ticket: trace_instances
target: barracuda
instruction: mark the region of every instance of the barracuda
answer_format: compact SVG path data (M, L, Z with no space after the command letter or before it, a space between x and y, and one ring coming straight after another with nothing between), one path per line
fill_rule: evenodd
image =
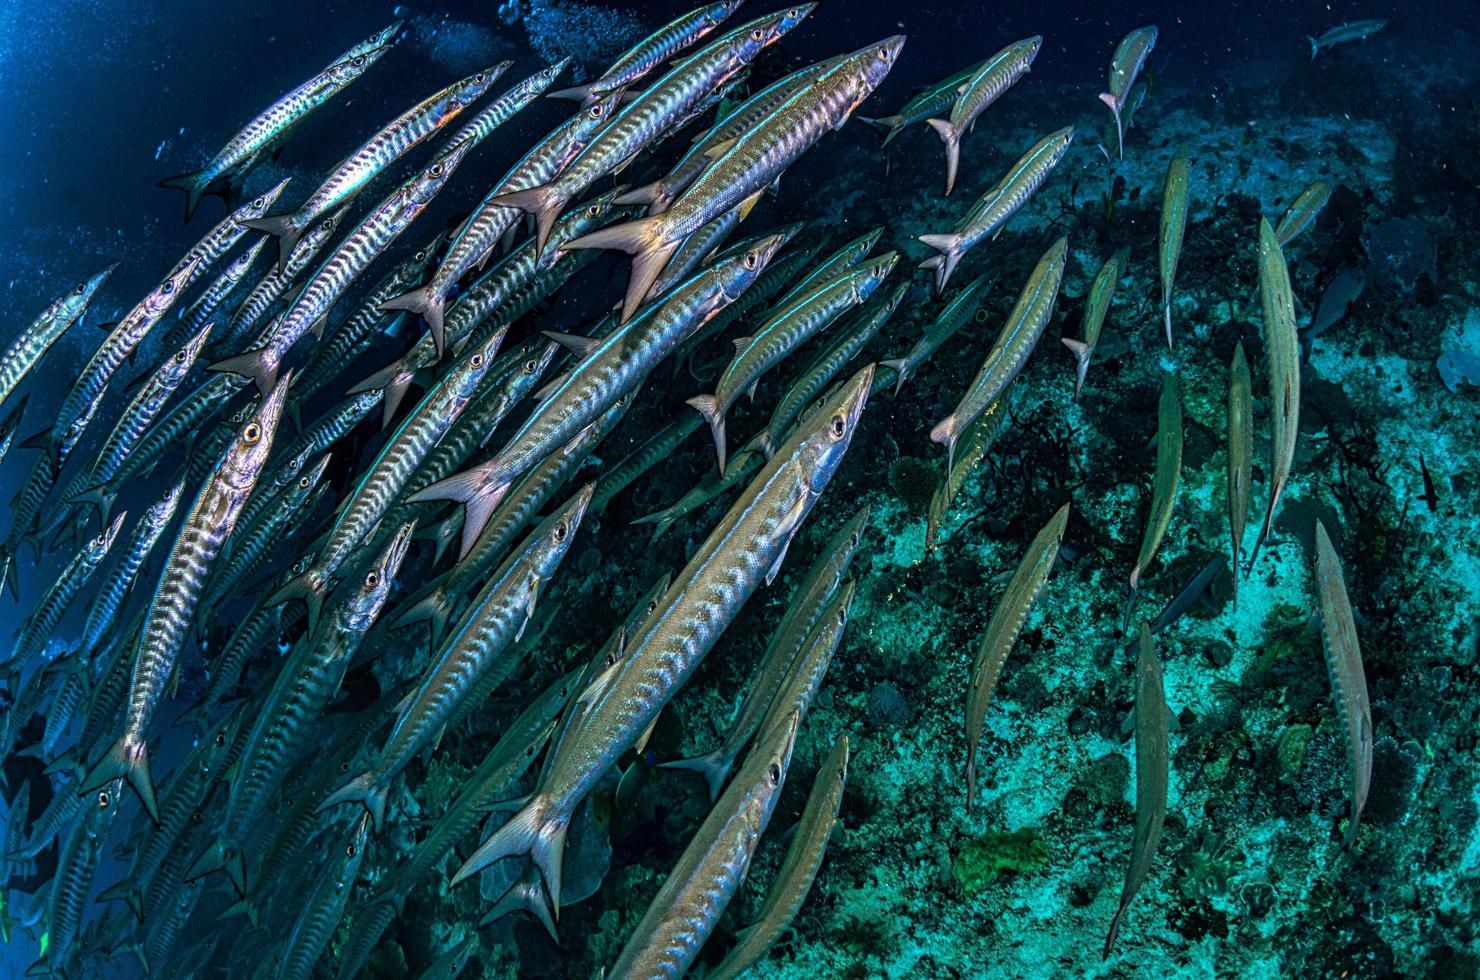
M880 367L891 369L895 376L894 395L898 395L903 386L932 355L963 326L977 315L984 297L994 283L984 274L971 282L945 304L922 336L903 357L880 360Z
M369 769L329 796L320 806L321 811L354 800L364 804L378 831L384 824L387 794L390 783L404 766L442 733L450 715L487 670L493 669L522 635L533 613L542 589L558 569L574 540L594 488L588 484L530 534L525 543L492 577L472 605L472 610L449 640L412 695L379 756Z
M337 596L332 613L320 629L314 629L304 636L284 663L264 702L257 708L230 791L219 837L192 865L186 877L196 878L215 870L224 870L242 896L249 894L244 843L307 742L313 726L337 690L360 642L381 612L407 552L413 527L402 525L384 550L374 557L351 588Z
M485 93L512 63L506 62L485 69L449 85L408 109L378 131L341 161L303 204L289 213L270 216L256 216L245 222L246 227L272 235L279 240L279 271L284 271L299 239L319 217L353 201L360 191L397 160L434 134Z
M337 249L326 258L297 294L296 298L262 346L211 365L209 370L235 373L255 381L260 392L271 390L284 356L310 329L319 333L330 310L355 279L398 238L424 210L447 183L472 146L468 141L451 147L384 200L351 231Z
M503 177L453 234L448 253L427 284L382 303L382 309L407 311L424 317L436 347L436 357L442 357L446 301L454 286L472 269L485 266L499 240L511 235L523 212L494 202L503 194L543 184L556 177L580 154L610 118L616 102L615 94L588 106L553 131L524 155ZM531 262L539 259L539 249L531 244Z
M755 334L735 341L735 356L719 378L714 394L692 398L687 401L708 423L715 442L720 473L724 473L726 461L725 415L743 393L753 393L761 377L796 349L832 323L846 311L865 302L892 271L898 259L898 253L889 252L820 284L782 306Z
M1176 150L1169 165L1164 191L1159 230L1158 264L1161 282L1161 295L1168 348L1172 349L1172 293L1186 227L1191 167L1191 156L1184 145Z
M502 331L482 346L474 349L429 392L390 438L366 471L341 510L327 540L309 570L274 593L268 600L272 605L301 597L307 604L310 624L317 624L322 604L336 573L369 534L399 496L407 480L466 407L485 376L503 336Z
M284 377L242 427L194 501L185 518L153 596L134 659L123 734L83 780L79 791L85 795L123 777L140 797L151 817L158 822L158 810L149 768L147 739L151 722L194 618L205 582L246 501L251 494L269 454L292 375Z
M164 180L158 186L179 189L186 193L185 222L190 221L202 197L209 193L227 196L240 182L251 165L314 110L341 92L360 77L391 48L403 24L398 21L367 38L338 57L324 69L287 93L250 121L201 169ZM225 190L216 188L223 180L229 184Z
M945 143L947 164L945 195L949 197L955 185L959 161L961 139L968 132L972 131L979 116L1022 77L1028 73L1042 43L1042 36L1035 36L1007 46L990 58L964 82L948 119L930 118L926 121Z
M946 445L948 450L948 472L953 467L955 447L962 433L985 409L996 401L1022 370L1037 344L1050 319L1059 293L1067 252L1067 240L1061 237L1045 252L1031 274L1005 324L964 396L953 411L930 431L930 440Z
M620 170L640 152L768 47L801 23L816 6L810 2L759 18L733 30L674 67L613 118L559 177L551 182L500 196L494 203L518 208L536 217L538 246L543 251L559 212L601 177Z
M710 221L774 183L781 173L826 133L842 126L862 101L879 85L892 67L905 41L900 35L847 56L809 85L803 87L707 167L667 211L640 220L583 236L568 244L572 249L620 249L635 255L622 317L630 320L654 281L684 239Z
M590 83L550 93L551 98L579 100L584 107L608 95L620 93L656 68L707 36L741 6L744 0L722 0L684 14L648 36L623 54L598 78Z
M38 601L33 611L20 625L16 643L6 662L13 661L23 667L36 659L50 640L63 615L106 557L114 542L126 515L120 514L111 524L105 525L101 534L84 545L68 563L58 577Z
M1104 263L1096 275L1087 294L1081 329L1081 339L1061 338L1064 344L1074 356L1076 365L1075 400L1080 397L1105 319L1109 311L1114 290L1125 273L1129 252L1129 248L1123 248Z
M570 730L550 768L524 807L473 854L452 879L455 884L501 858L530 852L544 880L552 907L560 904L560 867L568 821L576 806L628 747L633 745L694 670L763 579L773 579L794 536L843 459L858 424L874 376L871 365L860 372L776 454L701 547L642 626L629 639L628 650L577 729Z
M606 975L613 980L681 976L692 963L747 875L753 853L772 816L786 779L800 722L800 713L792 712L747 760L732 785L697 831L629 937L626 946Z
M409 499L414 502L454 499L467 507L463 534L478 535L512 482L603 414L616 400L640 386L655 366L701 323L715 315L749 287L782 243L778 236L768 237L740 256L722 262L692 277L652 310L602 339L551 336L572 348L582 359L543 399L528 419L489 462L426 488Z
M937 293L942 292L965 253L982 241L999 235L1007 223L1033 196L1065 154L1073 139L1075 129L1067 128L1055 132L1044 138L1019 159L998 184L984 194L971 209L953 232L920 236L918 240L941 253L922 262L920 267L934 269Z
M1116 128L1117 159L1121 158L1124 132L1122 117L1129 93L1134 86L1141 69L1156 43L1158 34L1156 26L1148 26L1131 31L1121 40L1114 53L1109 74L1109 90L1100 94L1099 99L1113 112Z
M0 357L0 406L4 405L28 374L67 330L82 318L92 299L117 267L112 265L80 283L51 302L36 319L21 332Z

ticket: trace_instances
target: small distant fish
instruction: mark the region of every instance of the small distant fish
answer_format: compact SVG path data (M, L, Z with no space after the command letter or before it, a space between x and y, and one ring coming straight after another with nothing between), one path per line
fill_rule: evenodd
M880 360L879 366L895 372L894 393L896 397L905 383L934 353L941 346L980 311L982 300L993 284L986 273L968 284L945 304L924 334L903 357Z
M1139 555L1130 575L1130 587L1133 593L1139 588L1141 576L1153 561L1168 528L1177 497L1181 472L1183 444L1183 412L1179 380L1175 374L1167 373L1164 378L1159 404L1157 436L1157 449L1152 498L1147 525Z
M1109 927L1101 958L1108 958L1118 936L1125 913L1150 871L1164 825L1169 777L1169 757L1168 740L1169 714L1165 696L1162 668L1149 627L1143 622L1140 628L1135 680L1135 706L1136 804L1134 836L1130 860L1118 907Z
M1107 260L1098 272L1086 296L1081 339L1061 338L1064 345L1070 349L1075 358L1076 366L1075 399L1080 397L1087 374L1116 286L1125 273L1129 250L1127 246Z
M1172 324L1172 295L1176 272L1184 237L1187 218L1191 163L1190 153L1184 145L1175 152L1168 169L1160 218L1159 261L1166 338L1169 350L1173 347Z
M1328 181L1318 179L1312 182L1298 194L1288 207L1275 229L1275 237L1283 249L1289 242L1313 224L1330 199L1334 189Z
M1367 19L1348 23L1331 28L1317 38L1307 35L1311 48L1311 58L1313 62L1321 50L1341 43L1362 41L1386 26L1388 22L1383 19Z
M1300 342L1305 358L1309 357L1313 341L1342 320L1349 310L1353 302L1360 297L1365 287L1365 274L1359 269L1347 266L1339 270L1329 283L1323 292L1310 322L1300 334Z
M1114 116L1116 125L1117 159L1122 157L1124 131L1123 112L1130 92L1142 67L1157 42L1157 28L1152 26L1135 29L1123 38L1114 54L1109 75L1109 90L1100 94L1099 99L1107 105Z
M1029 72L1042 43L1042 36L1035 36L1010 45L994 55L965 82L956 100L949 119L930 118L926 120L946 145L947 168L945 194L949 196L955 185L962 137L973 129L978 117L1023 76Z
M1262 531L1255 547L1255 554L1270 533L1277 507L1290 475L1298 436L1300 401L1300 363L1292 291L1287 264L1268 220L1261 217L1259 236L1259 278L1270 397L1271 431L1271 463L1269 500Z
M1316 520L1316 583L1319 595L1325 640L1324 648L1331 685L1337 700L1338 715L1346 732L1351 804L1351 815L1343 845L1349 848L1355 841L1371 785L1374 735L1367 687L1353 613L1340 562L1323 522Z
M1237 609L1243 536L1251 502L1253 409L1251 376L1241 341L1236 346L1230 369L1227 415L1228 465L1227 486L1229 526L1230 530L1234 604Z

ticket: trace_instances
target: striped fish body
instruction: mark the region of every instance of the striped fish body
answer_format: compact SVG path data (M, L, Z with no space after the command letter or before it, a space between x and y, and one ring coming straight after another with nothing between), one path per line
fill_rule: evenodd
M163 181L160 186L180 188L187 193L186 222L190 220L201 197L220 181L248 168L310 113L353 83L389 50L402 26L399 20L354 46L319 72L284 95L244 126L200 170Z
M615 980L677 979L687 971L747 875L755 849L770 820L788 772L801 716L793 712L771 737L762 742L694 836L634 930L607 976Z
M984 273L959 292L943 307L924 334L903 357L881 361L879 365L895 372L895 394L899 391L907 380L948 340L967 322L975 316L985 295L993 284Z
M347 907L353 885L357 879L369 841L368 820L362 819L354 825L347 839L327 849L329 857L301 906L301 911L288 936L286 953L280 976L285 980L307 980L326 948ZM343 835L332 832L326 835L331 842Z
M786 291L776 303L776 307L783 307L802 296L814 291L819 287L858 265L869 253L882 235L883 227L876 227L847 243L813 266Z
M724 471L707 470L698 483L667 508L632 521L633 525L654 524L653 542L665 534L674 524L745 482L764 461L764 454L757 450L744 450L728 461Z
M660 214L584 236L571 243L571 248L620 248L637 256L624 308L624 318L630 318L665 263L688 235L768 186L824 134L843 125L861 103L887 75L903 45L903 37L894 37L849 56L791 97L705 169L671 207Z
M843 583L832 596L815 624L804 638L795 658L786 673L757 729L759 739L764 743L794 713L804 719L820 687L835 654L842 641L855 591L855 583L849 581Z
M942 291L963 255L982 241L999 234L1008 221L1028 202L1062 158L1073 140L1074 130L1068 127L1044 138L1019 159L999 183L983 195L953 232L943 235L922 235L919 240L942 253L927 260L920 267L935 269L937 292Z
M69 964L95 876L101 861L103 849L120 807L123 789L121 780L115 780L101 788L88 800L62 846L51 887L45 930L49 938L44 957L45 965L60 972Z
M469 140L474 147L479 144L506 122L536 100L563 71L573 59L568 56L517 83L493 100L448 138L448 146ZM513 63L504 61L499 68L500 75Z
M272 387L285 354L303 335L316 328L353 281L406 230L445 185L471 146L466 143L455 146L401 186L372 211L321 264L304 286L263 347L212 365L212 370L230 371L252 378L264 393Z
M481 492L494 496L494 506L510 483L607 411L619 398L640 386L654 367L703 321L709 319L752 284L781 243L779 237L771 236L743 255L725 261L692 277L649 312L588 347L585 356L551 391L493 459L467 474L475 476Z
M109 484L104 509L105 515L111 511L111 500L122 487L142 474L152 471L163 456L178 444L190 440L243 386L243 382L232 376L216 376L207 379L158 419L144 434L135 450L125 460Z
M226 330L216 346L226 349L231 349L245 339L248 333L258 326L333 236L345 214L344 209L325 217L297 242L284 268L275 264L268 269L233 313Z
M218 844L192 871L192 876L210 869L217 858L245 894L243 845L308 743L309 736L338 688L361 640L381 611L410 541L410 526L402 526L386 550L336 608L324 628L306 635L284 664L251 730L229 798Z
M175 278L189 266L193 268L189 276L179 282L179 289L186 289L210 269L237 244L248 231L250 222L263 216L276 202L291 178L285 178L256 197L238 206L189 249L170 271L167 278Z
M1316 180L1301 191L1287 209L1275 229L1275 237L1281 248L1288 246L1289 242L1313 225L1329 200L1334 189L1330 183L1324 180Z
M249 522L244 519L238 521L239 530L232 540L226 562L218 564L218 571L208 584L204 606L208 613L230 599L238 585L253 580L297 516L309 514L328 488L319 485L330 458L327 454L276 495L266 497L270 504ZM253 496L253 502L263 497L260 493Z
M1315 580L1321 604L1325 656L1332 688L1337 701L1338 715L1346 735L1351 816L1343 845L1349 847L1356 841L1362 815L1371 787L1374 738L1370 704L1355 620L1340 561L1324 524L1316 520Z
M190 262L174 275L165 279L115 326L91 357L66 395L51 432L50 454L58 467L69 457L96 411L104 391L119 368L133 354L150 331L176 301L183 290L183 285L194 274L195 262Z
M85 586L111 549L122 523L123 514L110 525L106 525L99 536L87 542L69 562L60 575L39 601L18 632L19 637L10 658L23 666L33 662L45 649L62 617L78 594Z
M192 626L205 582L266 462L280 417L287 389L286 377L245 423L202 488L182 524L150 604L134 658L123 734L106 756L95 765L80 789L86 794L122 776L140 796L151 816L157 818L157 807L148 766L147 741L150 725L188 631Z
M956 445L954 464L934 492L927 509L926 550L933 551L938 545L942 526L957 495L999 437L1010 417L1015 385L1010 385L972 424L966 427Z
M190 373L214 326L209 323L159 367L122 411L117 424L104 443L84 485L89 488L108 483L116 474L129 454L133 452L168 401Z
M1130 31L1120 42L1113 56L1108 79L1108 92L1119 100L1130 90L1156 43L1158 34L1154 25Z
M87 679L84 670L85 664L76 652L57 660L51 667L52 672L61 676L46 712L43 735L40 745L43 758L55 760L57 748L86 697Z
M1364 40L1387 25L1387 21L1380 19L1368 19L1348 23L1329 29L1318 38L1307 36L1311 46L1311 57L1313 62L1321 49L1341 43Z
M794 535L841 462L866 402L873 375L871 366L858 373L814 418L815 424L797 432L762 471L702 545L645 622L629 640L624 657L579 726L568 732L548 772L524 808L481 846L454 876L457 882L502 857L529 851L543 878L553 906L559 908L560 861L565 829L575 808L613 764L635 742L691 674L763 579L773 578Z
M743 219L747 210L746 205L742 204L711 222L685 240L652 288L647 299L650 303L660 298L671 289L688 278L734 231Z
M958 167L960 143L965 134L971 131L980 115L1024 75L1028 73L1042 43L1042 37L1036 36L1010 45L988 59L963 85L948 119L934 118L927 120L946 145L947 162L946 195L954 189Z
M1191 161L1190 155L1184 145L1176 151L1169 166L1164 191L1163 205L1161 212L1158 257L1166 334L1169 350L1172 346L1171 301L1176 272L1184 237L1187 217Z
M469 270L485 264L499 240L517 224L522 214L518 209L493 203L494 199L506 193L522 190L549 182L574 160L609 119L616 100L614 96L584 109L550 133L510 169L454 234L448 254L426 286L426 297L417 311L439 316L446 297L453 287Z
M533 530L522 547L497 571L473 603L470 611L413 693L380 754L369 770L326 799L320 808L325 809L349 800L362 800L378 828L384 824L385 794L395 775L445 729L449 716L488 670L496 664L520 638L533 612L542 587L553 576L574 540L591 495L590 484Z
M1267 366L1270 389L1271 447L1270 496L1260 543L1270 534L1275 512L1292 469L1299 425L1300 389L1300 353L1295 321L1293 294L1287 264L1273 231L1266 219L1261 219L1259 236L1259 279Z
M733 303L693 332L680 346L675 355L676 368L681 371L694 354L714 338L726 334L731 327L755 310L760 308L790 286L799 285L796 280L812 256L806 251L793 251L774 258L754 285Z
M1064 342L1074 354L1076 361L1076 400L1082 390L1091 358L1097 345L1099 336L1110 307L1114 291L1125 272L1129 249L1124 247L1102 265L1086 294L1085 307L1081 328L1081 339L1076 341L1065 337Z
M900 283L889 295L864 307L858 318L838 340L819 353L801 372L778 403L765 429L758 436L758 445L767 452L780 443L792 424L807 406L823 394L836 375L862 351L893 315L909 290L910 283Z
M1060 237L1041 258L976 376L953 412L931 431L931 440L947 445L953 460L955 443L964 429L1001 395L1022 370L1046 328L1058 296L1067 253L1067 240Z
M186 330L198 329L206 324L217 311L222 307L244 280L266 243L265 239L259 238L231 262L199 295L189 307L181 311L179 315L183 325L178 331L172 331L169 339L176 339Z
M660 429L644 443L603 473L597 484L591 507L596 513L604 510L607 503L660 461L669 457L679 445L698 429L702 420L697 415L687 412Z
M889 252L821 284L786 304L751 336L737 340L735 356L720 376L713 396L695 398L688 401L709 423L715 439L721 472L725 469L724 419L730 407L747 391L752 392L762 376L848 310L866 301L893 269L898 259L897 253Z
M1236 345L1230 368L1227 411L1227 498L1234 600L1236 604L1241 570L1242 544L1252 496L1253 421L1252 380L1241 340Z
M792 923L809 893L826 852L827 844L839 825L838 817L847 776L850 748L847 736L840 736L833 749L818 771L791 843L754 922L743 930L738 941L719 965L706 976L707 980L734 980L758 961Z
M445 378L434 387L394 433L369 468L344 507L313 566L303 578L320 592L394 503L407 480L466 407L490 367L502 334L468 354ZM316 620L316 609L310 605L311 622Z
M645 38L618 58L599 78L589 84L551 94L553 98L578 98L584 107L603 97L621 92L656 68L704 38L739 8L743 0L720 0L684 14Z
M622 203L646 203L649 207L649 215L659 213L667 208L712 161L718 153L768 116L803 87L811 83L836 64L834 59L818 63L786 76L763 89L734 109L694 143L669 173L655 183L624 196Z
M646 89L636 100L621 110L557 179L542 187L525 190L503 199L537 216L541 249L558 214L598 179L619 169L704 101L713 92L764 50L800 23L816 4L806 4L757 19L738 27L680 63Z
M16 338L0 357L0 405L4 405L22 381L67 329L79 320L96 293L107 280L116 266L109 266L56 299L29 325Z
M291 616L277 607L267 607L259 602L240 621L221 650L212 660L209 683L196 706L181 717L182 721L187 715L205 719L236 687L246 663L266 650L276 651L279 635L284 632ZM309 562L301 561L297 567L298 574L307 569Z
M883 146L887 147L904 129L938 115L949 109L959 97L963 87L980 69L987 62L980 62L959 71L935 85L927 87L908 102L895 114L878 119L867 120L883 137Z
M341 161L302 205L286 215L255 221L250 227L280 236L283 261L290 255L297 240L321 216L350 201L384 170L459 115L464 108L481 97L511 63L504 62L452 83L413 106L378 131Z
M126 702L133 659L133 653L146 618L147 609L141 609L123 630L117 632L103 652L105 659L83 713L84 723L77 744L77 754L83 757L91 757L104 736L110 733L121 715Z

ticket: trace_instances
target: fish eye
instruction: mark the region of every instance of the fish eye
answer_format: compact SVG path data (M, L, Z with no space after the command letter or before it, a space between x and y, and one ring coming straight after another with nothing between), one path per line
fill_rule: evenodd
M556 542L564 542L569 533L568 525L564 522L557 524L554 530L554 534Z
M755 253L747 253L744 258L743 262L744 266L747 270L754 270L757 266L758 262L758 258Z
M346 848L346 853L347 857L353 858L356 854L356 849L355 845L351 843Z
M85 294L86 288L86 283L79 283L75 288L74 293L77 295L81 295Z
M588 216L595 217L601 213L601 209L600 205L594 204L588 207L587 212Z
M367 587L373 589L378 587L380 583L380 576L378 571L371 571L366 578L366 583Z
M105 543L104 537L101 535L93 539L92 544L94 548L101 548Z
M184 351L179 351L174 356L174 362L178 364L186 362L186 355Z
M781 779L781 770L779 765L773 762L769 765L768 774L772 786L779 786Z
M171 279L165 281L161 284L160 291L162 294L169 295L174 291L174 281Z
M224 732L221 732L216 735L216 746L224 746L226 739Z
M300 479L299 484L300 488L307 489L310 485L311 482L309 477L305 476Z
M106 809L110 804L110 797L107 790L103 790L98 793L97 799L98 805L100 809Z
M890 57L888 49L882 47L879 51L878 56L880 61L886 63L890 62Z
M751 32L752 40L759 41L764 39L765 35L764 31L758 28Z
M601 103L597 103L590 108L589 113L590 116L595 119L599 119L604 113L604 109Z
M845 434L847 429L846 418L842 413L834 414L831 424L830 430L834 438L842 438Z
M194 825L199 825L203 822L204 816L203 812L197 808L192 814L191 820Z
M845 609L839 609L837 616L837 622L840 627L846 624L847 610Z
M533 374L539 365L535 359L529 359L524 365L524 370L526 374Z
M265 207L265 198L259 197L253 201L252 209L259 210Z
M481 367L483 363L483 354L481 352L475 352L470 358L470 363L473 368Z
M352 60L352 65L355 67L359 67L363 66L366 60L364 56L359 56Z
M439 163L433 165L430 172L432 177L440 177L443 172L443 164L439 162Z
M248 445L254 445L261 440L262 433L261 428L257 423L253 422L247 425L244 430L242 436L244 442Z
M485 74L482 72L478 72L474 77L475 82L481 83L485 78Z
M424 261L426 257L425 249L417 252L414 256L414 261L419 262Z
M342 773L349 771L350 762L347 760L340 762L340 768Z

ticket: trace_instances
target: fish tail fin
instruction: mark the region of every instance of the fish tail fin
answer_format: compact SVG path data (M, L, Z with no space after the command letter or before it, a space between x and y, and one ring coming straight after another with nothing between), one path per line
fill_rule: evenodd
M490 202L498 206L517 208L535 217L537 230L537 248L540 253L544 252L558 216L570 200L552 184L542 184L527 189L509 192L494 197Z
M1305 35L1310 44L1311 50L1311 59L1313 62L1316 58L1320 49L1320 45L1318 39L1309 35Z
M224 841L217 838L192 863L185 873L186 882L197 880L213 872L220 871L226 873L239 895L246 896L244 858L239 849L228 849Z
M379 834L383 828L388 794L388 788L377 783L373 773L367 771L329 795L316 807L316 812L321 812L347 802L358 802L362 804L371 817L375 832Z
M109 524L116 493L110 491L107 484L99 484L85 490L69 499L67 503L84 504L90 504L96 508L104 528ZM60 537L60 530L66 530L63 528L59 530L58 541Z
M435 290L429 284L412 290L384 302L379 309L386 312L397 311L408 311L421 316L426 322L433 338L438 359L442 358L445 347L445 334L444 323L445 297Z
M547 797L536 793L519 812L489 837L457 871L449 884L456 885L490 865L505 858L528 853L544 880L552 909L559 909L561 863L569 817L552 811Z
M865 124L882 138L882 144L885 148L896 138L900 131L899 124L902 118L898 115L877 118L855 117Z
M1173 349L1172 325L1171 304L1169 295L1164 302L1164 314L1165 334L1169 350Z
M272 215L239 222L249 229L262 232L277 238L279 246L279 256L277 266L279 272L285 271L290 257L301 237L302 232L294 221L292 214Z
M960 235L953 234L930 234L919 236L921 242L941 253L940 255L922 263L922 267L929 267L932 262L935 270L937 294L943 291L962 256Z
M592 90L592 85L585 84L545 93L547 98L581 102L586 102Z
M1102 92L1099 96L1100 101L1107 105L1113 114L1116 125L1117 137L1117 159L1121 159L1123 155L1123 133L1120 101L1110 92Z
M894 395L897 397L908 377L907 368L907 359L903 358L880 360L879 365L894 371L896 375L896 383L894 387Z
M698 411L710 428L716 447L719 471L723 475L726 462L726 441L724 412L715 395L700 395L687 400L687 404Z
M465 511L460 547L459 560L465 557L485 527L511 485L507 480L495 484L487 481L488 464L483 464L433 483L407 498L409 504L447 500L463 504Z
M1272 523L1278 501L1283 491L1283 483L1275 485L1272 489L1269 503L1260 533L1250 554L1249 566L1251 570L1262 547L1272 530Z
M209 372L236 374L254 382L261 394L265 396L270 393L276 384L279 365L278 359L268 348L259 348L220 360L207 366Z
M613 203L617 205L641 205L650 206L659 200L661 181L656 181L637 187L622 194L615 198Z
M674 760L658 764L662 768L683 769L699 773L704 779L709 790L711 802L716 801L730 772L731 762L717 750L716 751L686 759Z
M1074 398L1078 401L1086 377L1092 348L1085 342L1070 338L1061 338L1065 346L1072 352L1076 362L1076 380Z
M43 772L50 775L65 772L71 772L75 778L84 774L85 769L73 751L69 750L56 758L47 765Z
M196 171L167 178L159 182L156 186L182 190L186 195L185 224L191 220L202 198L211 182L211 178L203 171Z
M559 942L552 910L538 875L531 868L510 886L477 924L480 929L511 913L523 910L537 919L554 942Z
M118 740L94 766L79 786L78 792L84 794L97 791L118 778L123 778L137 794L154 823L158 825L160 821L158 809L149 769L147 744L124 737Z
M945 191L945 196L949 196L953 190L959 163L960 139L961 134L951 122L944 119L932 118L925 121L937 132L945 145L947 168Z
M280 605L294 599L302 599L307 607L310 631L316 629L327 592L326 584L320 574L312 567L304 573L290 580L264 600L264 606L269 607Z
M958 433L957 428L958 421L956 414L948 416L931 429L930 437L933 442L945 444L948 450L948 464L946 474L948 479L953 467L954 448Z
M632 268L622 314L622 323L627 322L640 305L661 272L678 247L676 243L670 244L665 241L663 215L659 214L594 231L578 237L565 245L566 249L608 249L624 251L634 256Z
M968 745L967 761L965 769L966 791L966 806L968 814L973 811L976 793L976 758L979 745L973 742Z

